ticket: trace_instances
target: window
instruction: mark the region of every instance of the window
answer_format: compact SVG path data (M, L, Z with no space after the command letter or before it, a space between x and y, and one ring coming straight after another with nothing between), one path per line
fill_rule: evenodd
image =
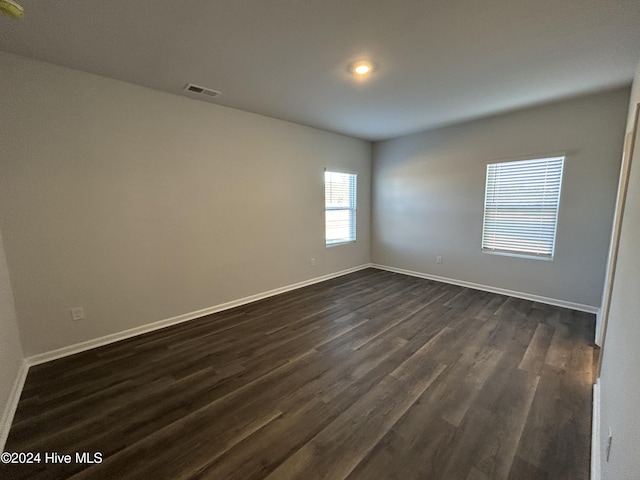
M332 245L349 242L356 241L356 198L357 174L325 171L325 231L326 245Z
M487 168L482 246L483 252L508 254L553 259L564 159L563 155L556 157L489 164Z

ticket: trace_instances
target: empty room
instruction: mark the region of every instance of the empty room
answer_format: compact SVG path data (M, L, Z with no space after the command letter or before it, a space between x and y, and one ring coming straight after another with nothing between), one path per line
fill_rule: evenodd
M638 480L640 476L640 290L640 113L640 4L635 0L506 1L326 0L60 1L0 0L0 479L197 479Z

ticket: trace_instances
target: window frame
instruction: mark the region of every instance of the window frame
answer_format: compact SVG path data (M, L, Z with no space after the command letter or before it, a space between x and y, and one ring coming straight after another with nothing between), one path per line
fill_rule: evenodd
M358 173L356 172L330 168L325 168L324 173L324 201L325 213L324 217L325 235L325 245L327 248L356 242L357 238L357 193ZM345 175L349 175L349 206L331 206L328 204L327 187L327 174ZM349 237L332 240L328 239L327 234L329 230L328 228L327 211L349 211L348 227L349 231Z
M517 159L496 161L487 164L486 169L481 246L482 253L550 261L554 259L557 239L558 221L560 210L566 153L558 153ZM499 219L500 215L510 214L520 215L520 218L509 221ZM530 181L513 180L514 175L527 175ZM533 228L536 213L539 217L538 229ZM530 190L515 190L509 195L505 191L513 190L513 186ZM507 236L512 236L514 241L510 246ZM533 247L534 240L538 240L538 247ZM521 236L517 236L516 230L522 231ZM520 171L515 170L519 167L514 164L520 164ZM526 243L532 244L527 250ZM500 185L500 175L504 180ZM532 196L537 187L539 191ZM502 234L501 240L495 239Z

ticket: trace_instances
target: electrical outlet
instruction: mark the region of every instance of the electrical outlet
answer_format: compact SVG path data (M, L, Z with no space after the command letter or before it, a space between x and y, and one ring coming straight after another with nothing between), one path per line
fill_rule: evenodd
M73 321L78 321L84 319L84 315L83 308L81 307L71 308L71 316Z
M310 264L311 266L315 266L315 258L311 258L310 260Z
M609 434L607 439L606 450L606 461L609 462L611 450L613 436L612 429L613 428L609 427Z
M439 255L436 258L436 263L438 264L442 264L443 262L443 257Z

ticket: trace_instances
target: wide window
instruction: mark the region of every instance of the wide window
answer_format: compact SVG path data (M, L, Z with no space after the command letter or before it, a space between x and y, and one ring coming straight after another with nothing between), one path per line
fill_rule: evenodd
M346 173L330 171L325 171L325 231L326 245L334 245L343 243L356 241L356 201L357 175L353 173Z
M509 254L549 259L553 258L563 170L564 156L489 164L487 168L482 245L483 252Z

